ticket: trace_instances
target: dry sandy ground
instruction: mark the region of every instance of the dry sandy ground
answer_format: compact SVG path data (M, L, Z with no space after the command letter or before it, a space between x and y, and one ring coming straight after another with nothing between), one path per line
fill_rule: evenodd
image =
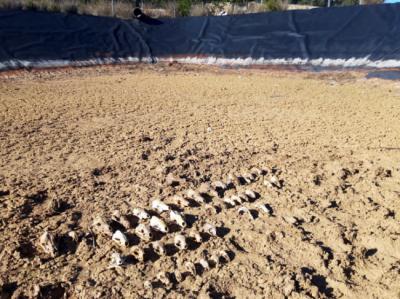
M50 298L140 298L400 298L400 82L375 79L366 80L363 73L315 73L263 70L232 70L157 65L90 68L4 75L0 78L0 218L0 284L3 298L33 297ZM160 214L171 230L166 234L153 232L153 238L165 242L166 255L157 255L152 248L153 244L139 238L136 230L139 220L133 214L133 207L141 207L156 215L151 209L151 202L155 197L171 204L170 208L182 210L188 225L185 229L173 224L167 213ZM243 185L236 181L218 194L206 183L227 182L229 174L240 176L250 172L255 167L265 171ZM171 205L174 195L183 194L190 189L204 193L205 203L183 207ZM127 236L129 244L124 248L91 223L100 215L112 231L120 230ZM257 193L257 199L248 198L233 208L222 200L249 189ZM205 223L215 225L218 236L202 233L202 242L188 238L193 232L202 232ZM54 256L40 247L40 237L47 230L53 239ZM187 237L187 249L179 250L173 245L175 236L180 233ZM125 260L121 267L109 267L113 253L120 253ZM255 219L238 211L240 205L249 208ZM210 262L210 270L199 263L201 257ZM196 273L192 273L188 262L195 263ZM140 259L138 248L144 249L144 260ZM224 249L230 258L219 255ZM111 217L119 209L120 218ZM258 207L266 204L264 212Z

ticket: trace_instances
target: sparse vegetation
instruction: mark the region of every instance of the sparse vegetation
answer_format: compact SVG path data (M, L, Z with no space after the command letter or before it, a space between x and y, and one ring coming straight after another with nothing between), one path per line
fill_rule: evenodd
M180 16L189 16L190 14L191 7L192 3L191 0L178 0L178 12Z
M210 15L217 15L223 12L230 14L240 14L261 12L268 11L279 11L288 9L288 4L293 4L315 6L326 6L325 0L286 0L259 0L255 1L237 0L167 0L151 0L142 2L144 11L151 17L199 16ZM15 9L36 10L74 14L85 14L101 16L112 16L111 0L0 0L0 9ZM130 0L114 0L114 16L128 19L132 17L132 11L136 1ZM357 5L360 0L334 0L333 5L337 6L348 5ZM384 0L362 0L367 4L371 4L382 3Z
M266 3L266 7L268 11L278 11L285 10L285 4L280 0L267 0Z

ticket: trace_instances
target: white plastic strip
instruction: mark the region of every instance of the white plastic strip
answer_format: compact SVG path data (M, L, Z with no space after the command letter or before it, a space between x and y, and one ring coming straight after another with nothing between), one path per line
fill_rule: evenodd
M143 58L133 57L121 58L117 59L113 58L95 59L78 61L62 60L43 60L39 61L15 60L0 62L0 70L4 70L24 68L47 68L73 66L86 66L108 64L112 64L159 61L160 62L171 62L175 61L181 63L193 64L214 65L250 66L253 65L271 65L276 66L281 65L285 66L292 65L302 66L331 67L358 68L356 67L383 68L393 68L400 67L400 60L370 60L369 57L361 58L337 59L322 58L309 60L300 58L265 59L263 58L256 59L250 58L220 58L211 56L209 57L184 57L178 58L174 57L168 58L153 58L149 57Z

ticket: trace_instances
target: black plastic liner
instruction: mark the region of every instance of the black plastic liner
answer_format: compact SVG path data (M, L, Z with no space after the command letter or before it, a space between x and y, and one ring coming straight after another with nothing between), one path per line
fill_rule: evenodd
M166 59L172 59L190 62L258 64L307 64L320 65L393 67L400 66L400 5L394 4L321 9L212 17L193 17L173 19L150 19L145 16L140 20L123 20L112 18L29 11L0 11L0 69L30 66L49 66L127 61L154 61Z

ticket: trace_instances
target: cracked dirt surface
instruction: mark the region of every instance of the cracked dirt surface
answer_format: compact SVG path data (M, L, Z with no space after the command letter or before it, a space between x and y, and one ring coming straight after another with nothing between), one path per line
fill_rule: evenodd
M330 72L316 73L261 70L233 70L172 65L105 67L7 74L0 77L0 276L1 298L197 298L400 298L400 83L377 79L367 80L362 72ZM171 231L166 234L154 232L153 238L163 242L167 250L165 255L155 254L151 243L139 238L135 230L139 221L133 214L133 207L140 207L165 220ZM166 214L151 211L151 203L156 197L182 212L188 225L185 229L175 226ZM174 236L202 230L204 223L215 225L218 236L203 235L201 242L188 238L188 249L179 250L173 245ZM113 231L119 230L127 236L129 244L125 248L112 241L110 236L94 230L92 223L97 216L102 216ZM201 192L206 202L185 207L173 205L174 195L185 195L188 188ZM255 172L250 182L236 182L215 192L212 186L218 181L226 183L230 174L234 177ZM257 195L233 207L223 200L251 189ZM39 239L46 230L54 237L54 256L44 251ZM124 260L122 267L109 267L112 253L119 253ZM213 255L224 249L230 256L212 265ZM187 262L195 263L195 276L184 267ZM144 249L144 261L131 252L135 249ZM210 262L210 269L206 269L198 262L202 257ZM126 222L111 217L116 209ZM240 206L247 207L252 214L238 212Z

